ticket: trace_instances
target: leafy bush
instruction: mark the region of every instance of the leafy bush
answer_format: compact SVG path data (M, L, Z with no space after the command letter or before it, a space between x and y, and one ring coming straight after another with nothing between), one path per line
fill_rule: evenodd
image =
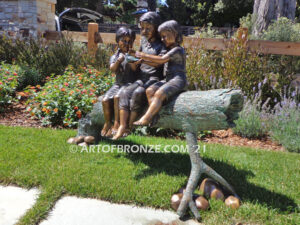
M6 104L11 103L12 100L16 89L18 84L18 79L19 67L16 65L4 64L2 61L2 63L0 66L0 105L1 107Z
M27 91L32 94L31 100L29 98L27 110L31 115L41 119L43 125L49 125L53 126L58 125L63 125L67 127L73 127L77 125L79 119L91 111L93 105L97 100L97 96L102 95L112 84L114 80L113 76L106 71L102 71L100 72L91 67L83 68L81 73L75 73L72 67L68 67L65 71L63 75L51 78L45 83L44 87L29 87Z
M90 65L99 70L103 68L108 68L109 58L113 51L113 46L109 45L99 45L98 49L95 57L89 54L85 44L79 44L67 38L63 38L59 41L47 43L44 39L35 39L31 38L27 40L18 38L12 39L4 35L0 35L0 60L10 63L16 61L17 64L37 70L44 78L53 74L62 74L68 65L72 65L76 69L85 66Z
M262 92L262 88L261 83L258 88L258 92L256 93L254 98L247 98L247 96L243 97L245 98L243 109L239 114L239 118L238 119L234 121L236 125L237 126L233 128L233 132L243 137L250 138L260 138L266 135L267 133L267 122L269 118L268 114L269 108L267 107L269 99L263 104L262 103L261 96Z
M276 104L272 113L269 120L270 134L271 138L283 145L288 151L300 153L300 104L297 102L296 97L297 95L295 91L292 93L292 97L288 97L284 93L280 102Z
M228 47L224 52L212 51L208 51L201 49L201 44L197 43L198 42L193 43L194 48L187 48L187 75L190 82L190 88L194 88L204 90L215 88L236 87L240 88L249 96L253 94L253 87L258 86L259 83L263 81L268 72L267 62L265 58L256 53L248 52L242 42L235 40Z
M42 83L43 79L44 79L42 75L36 69L32 69L27 67L24 67L20 69L18 79L18 85L17 89L19 90L23 90L25 88L29 85L34 86Z
M283 41L290 42L288 41L295 42L300 41L300 37L299 35L300 29L300 25L298 24L293 23L292 21L285 17L280 17L279 19L275 21L268 27L266 31L265 31L261 34L260 39L274 41Z

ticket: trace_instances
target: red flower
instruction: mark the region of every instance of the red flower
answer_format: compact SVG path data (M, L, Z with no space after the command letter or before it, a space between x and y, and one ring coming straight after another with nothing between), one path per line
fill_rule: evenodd
M69 85L66 81L64 84L65 86L69 86Z
M14 79L11 77L7 79L10 80L10 81Z

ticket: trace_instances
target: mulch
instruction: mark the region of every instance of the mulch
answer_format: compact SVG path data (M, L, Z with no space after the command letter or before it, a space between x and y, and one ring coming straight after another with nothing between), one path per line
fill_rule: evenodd
M254 148L259 149L271 150L276 151L285 151L284 147L272 141L269 137L265 137L261 139L250 139L241 137L233 133L231 129L226 130L212 131L212 134L208 135L201 140L208 143L219 143L224 145L233 146L241 146ZM17 103L13 103L5 108L4 111L0 113L0 125L13 126L32 127L39 128L43 127L41 123L38 119L32 118L26 110L25 99L24 99Z

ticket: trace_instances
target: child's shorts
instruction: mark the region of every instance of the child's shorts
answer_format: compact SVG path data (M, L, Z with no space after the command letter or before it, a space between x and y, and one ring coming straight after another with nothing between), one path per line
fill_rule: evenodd
M161 90L166 94L167 98L167 100L171 97L184 91L185 91L187 83L187 81L178 76L173 78L168 81L164 80L157 82L149 87L155 91L160 90Z

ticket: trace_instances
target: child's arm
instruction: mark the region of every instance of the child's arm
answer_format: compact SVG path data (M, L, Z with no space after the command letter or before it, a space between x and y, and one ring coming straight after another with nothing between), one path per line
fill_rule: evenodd
M112 72L116 72L118 69L120 65L124 60L125 58L123 54L120 54L118 58L115 62L110 64L110 69Z
M169 61L170 59L169 55L167 54L166 54L162 56L152 55L141 52L137 52L136 51L135 56L144 60L145 60L145 63L150 61L152 63L159 64L163 64Z
M129 63L130 66L133 71L136 71L138 67L138 66L144 61L141 59L137 61L132 63Z
M159 67L164 63L157 63L152 61L146 60L143 59L141 62L141 63L145 63L146 64L153 67ZM136 56L136 53L141 53L143 52L133 50L132 48L129 52L130 55L132 56ZM144 52L143 54L145 54ZM151 54L150 56L152 56ZM138 58L140 58L139 56Z

